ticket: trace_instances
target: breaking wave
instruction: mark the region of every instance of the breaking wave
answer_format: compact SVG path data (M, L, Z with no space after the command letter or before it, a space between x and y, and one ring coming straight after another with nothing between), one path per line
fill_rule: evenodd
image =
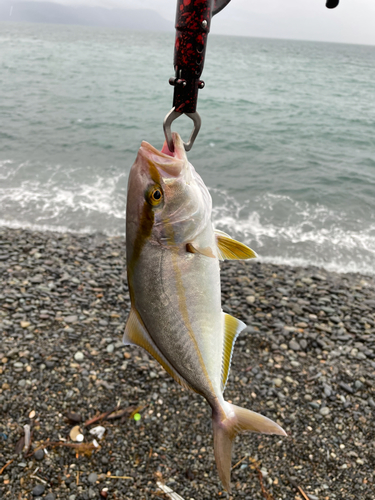
M291 197L271 194L260 195L249 201L241 203L223 191L211 189L214 200L213 220L216 227L226 231L252 247L258 254L261 261L296 266L305 266L314 265L332 271L344 273L352 272L375 275L375 220L367 223L344 212L336 212L321 205L312 205L307 202L294 201Z
M242 202L224 190L212 188L214 225L252 247L258 253L260 261L295 266L307 266L312 265L343 273L351 272L375 275L375 216L366 217L366 221L350 212L336 211L319 204L313 205L306 201L297 201L289 196L270 194L261 194ZM49 167L49 174L44 170L43 179L35 175L36 169L32 169L34 176L29 176L30 169L28 163L17 165L10 160L0 162L0 200L1 212L0 225L15 228L27 228L38 231L70 232L88 234L99 232L111 236L124 236L125 228L126 184L127 173L114 173L105 177L93 171L89 183L90 169L71 169L68 174L60 165Z
M0 164L0 179L7 180L7 186L3 187L4 183L0 184L1 225L17 228L28 228L36 230L50 230L64 232L91 233L99 231L108 235L124 235L125 228L126 180L126 173L104 177L94 173L90 182L78 182L71 171L67 176L59 165L51 167L51 175L43 180L36 178L27 178L18 182L23 173L29 169L27 163L21 164L15 168L11 169L12 161L8 160Z

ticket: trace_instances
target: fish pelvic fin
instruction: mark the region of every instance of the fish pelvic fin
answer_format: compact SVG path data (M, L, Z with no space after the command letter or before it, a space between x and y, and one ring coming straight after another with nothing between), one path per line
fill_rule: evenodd
M266 417L259 414L232 404L225 402L225 413L222 408L218 411L214 409L212 414L214 445L214 453L219 476L225 489L230 492L231 487L230 483L231 463L233 440L237 434L247 431L269 434L274 434L286 436L285 431L276 423Z
M127 321L123 338L123 343L126 345L136 345L143 348L161 364L168 374L172 376L176 382L185 388L196 392L168 361L159 349L154 342L135 308L132 307Z
M220 260L243 260L255 258L257 257L257 254L251 249L244 244L237 241L232 238L224 232L215 229L215 234L219 257Z
M224 392L226 385L229 375L234 345L237 338L240 333L246 326L243 322L226 313L222 312L223 317L224 329L224 339L223 354L222 363L221 384L221 388Z

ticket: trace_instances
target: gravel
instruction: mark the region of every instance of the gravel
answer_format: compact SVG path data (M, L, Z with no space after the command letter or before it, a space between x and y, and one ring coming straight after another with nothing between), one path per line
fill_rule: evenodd
M39 484L35 486L32 491L32 495L35 497L38 497L43 494L45 490L45 486L40 484Z
M43 460L44 456L44 452L43 449L38 449L40 450L36 450L34 454L34 458L38 461L39 461Z
M0 499L74 499L107 498L116 500L165 498L157 488L156 481L162 480L185 500L199 500L226 497L217 475L213 454L210 409L202 398L179 387L154 360L138 348L122 347L121 340L129 308L129 293L126 282L124 239L94 235L72 235L1 228L0 236L0 267L0 328L2 335L0 346L0 472ZM374 500L375 436L373 424L375 404L375 278L367 276L329 273L321 269L280 266L251 262L225 262L222 266L222 288L223 308L249 325L237 341L225 396L227 400L261 413L279 422L288 433L288 438L247 434L236 440L232 470L233 498L264 499L259 474L270 499L298 499L298 486L313 499ZM107 429L93 453L82 454L62 443L73 444L68 436L72 428L79 424L86 444L92 444L94 437L88 431L99 423ZM85 426L85 421L116 407L137 409L142 419L123 417ZM21 440L26 423L31 426L32 442L27 453ZM47 452L39 462L36 449L41 445ZM56 447L44 444L48 440L61 443ZM43 486L43 494L35 489Z

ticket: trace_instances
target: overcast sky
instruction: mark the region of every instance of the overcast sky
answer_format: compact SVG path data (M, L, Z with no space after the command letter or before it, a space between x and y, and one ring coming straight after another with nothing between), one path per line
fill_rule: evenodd
M228 6L213 19L211 33L298 39L370 44L375 46L375 0L340 0L339 6L332 10L326 9L324 0L231 0ZM73 5L81 4L107 7L142 8L154 9L167 19L174 21L176 6L176 0L52 0L57 3Z

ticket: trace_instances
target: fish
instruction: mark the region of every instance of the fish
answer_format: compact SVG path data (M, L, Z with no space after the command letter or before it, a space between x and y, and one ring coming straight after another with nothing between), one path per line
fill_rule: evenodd
M223 394L228 379L234 343L246 324L221 310L220 260L250 259L256 257L255 252L245 245L233 239L227 234L214 228L211 221L212 201L208 188L187 158L180 135L173 133L174 153L170 152L166 143L160 151L143 140L128 178L126 218L126 251L128 283L131 307L122 342L127 345L136 345L148 351L181 386L197 393L206 399L212 410L214 453L219 476L225 489L230 492L230 476L233 438L241 432L249 431L286 436L285 431L276 423L264 416L225 401Z

